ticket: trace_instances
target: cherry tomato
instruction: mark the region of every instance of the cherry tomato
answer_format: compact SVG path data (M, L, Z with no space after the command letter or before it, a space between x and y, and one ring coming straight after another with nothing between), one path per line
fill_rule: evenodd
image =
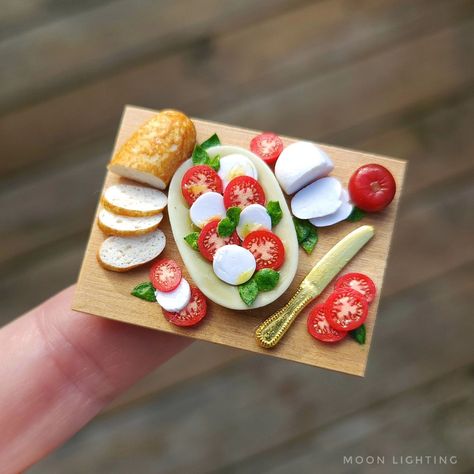
M396 184L393 175L383 166L376 164L367 164L357 169L351 177L349 183L348 187L351 199L357 207L367 212L376 212L385 209L393 199L396 191Z
M335 286L335 290L344 289L348 288L358 292L364 296L368 303L370 303L374 300L376 293L376 287L373 281L369 277L364 274L360 273L349 273L342 276L336 280Z
M232 235L228 237L222 237L218 235L217 228L220 221L218 220L213 220L206 224L201 231L198 240L198 248L203 257L212 262L215 254L218 249L224 245L233 244L240 245L240 240L235 230Z
M256 269L257 271L264 268L270 268L276 270L282 266L285 254L285 249L281 240L279 237L270 231L266 230L259 230L249 233L241 245L248 250L254 255L256 262Z
M316 304L311 310L308 316L307 323L308 332L315 338L324 342L336 342L346 338L347 332L343 331L338 331L332 328L327 322L325 314L325 304Z
M221 179L215 171L215 170L206 165L196 165L187 170L182 179L181 184L181 188L183 196L189 205L192 205L195 200L204 193L212 191L222 194L223 190L223 187Z
M270 132L265 132L256 136L252 139L250 143L250 147L251 151L261 158L265 162L270 165L275 163L282 151L284 146L282 141L280 137L274 133Z
M169 312L163 309L163 313L166 319L177 326L192 326L198 323L206 316L207 310L207 302L203 293L196 287L191 287L191 296L190 301L186 307L179 312Z
M181 281L182 277L182 273L178 264L172 259L165 258L157 261L153 264L150 270L150 279L154 288L163 292L170 292L177 288Z
M368 304L365 298L359 293L350 289L342 289L334 292L330 295L324 305L326 318L330 326L339 331L349 331L355 329L364 323L368 313Z
M233 206L244 208L251 204L259 204L264 205L265 201L265 194L259 182L250 176L238 176L230 181L224 192L224 204L226 208L235 207Z

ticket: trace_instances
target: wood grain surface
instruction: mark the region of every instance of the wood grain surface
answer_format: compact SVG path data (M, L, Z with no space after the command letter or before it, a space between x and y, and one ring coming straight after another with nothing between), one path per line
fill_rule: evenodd
M306 331L306 320L309 307L301 314L282 341L274 349L266 350L257 345L254 334L256 326L289 300L302 280L318 260L343 237L361 224L345 222L319 231L319 242L313 254L308 257L301 249L297 274L291 286L277 301L262 309L246 311L232 311L209 302L208 316L199 327L186 329L175 327L165 320L158 305L142 301L130 295L131 289L137 284L148 279L148 266L123 274L106 271L97 263L96 254L105 237L94 222L81 270L73 304L73 309L95 315L230 346L356 375L364 375L374 327L379 299L399 198L402 190L405 162L384 157L322 145L334 161L335 169L332 175L338 177L345 186L351 174L360 165L370 162L382 164L391 170L397 182L398 190L395 200L384 212L365 217L361 223L375 226L376 236L348 265L344 271L358 271L368 274L374 281L379 291L376 301L370 307L367 322L367 343L361 346L349 338L339 344L326 345L316 342ZM246 147L256 132L206 121L195 120L199 142L216 132L220 135L222 143ZM129 106L125 110L116 140L115 150L155 111ZM167 244L162 256L173 258L183 265L166 217L160 227L167 235ZM119 177L107 172L104 188L120 181ZM332 288L328 287L318 301L323 301ZM296 139L284 137L285 146Z

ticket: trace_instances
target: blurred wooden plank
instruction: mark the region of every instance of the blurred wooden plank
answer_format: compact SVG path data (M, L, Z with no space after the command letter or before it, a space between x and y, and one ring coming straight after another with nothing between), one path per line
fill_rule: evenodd
M399 44L395 47L325 74L316 75L303 82L293 84L287 88L242 101L236 106L215 114L216 120L258 128L265 128L278 131L284 128L290 135L316 137L323 141L336 133L369 121L381 120L384 116L396 114L416 106L429 103L452 93L457 89L470 87L474 77L474 70L471 66L471 59L474 54L474 44L471 40L474 33L474 21L470 20L463 23L411 41ZM289 117L298 117L295 121L288 120Z
M2 87L0 94L0 109L10 108L16 103L24 103L28 100L35 100L46 92L51 92L67 83L77 83L88 79L93 75L101 74L119 66L153 55L203 37L208 37L226 29L235 28L274 14L298 4L302 0L263 0L257 3L251 0L230 1L202 0L198 4L191 0L163 0L159 2L151 0L117 0L110 3L104 3L75 15L63 17L0 42L0 63L10 65L0 70L0 80Z
M79 2L74 0L2 0L0 12L0 39L9 36L19 35L19 33L45 23L50 22L62 16L71 15L92 6L97 6L104 2L109 0L82 0Z
M474 186L472 185L474 173L471 167L471 172L457 178L447 186L438 186L423 195L417 194L416 200L402 202L398 222L394 234L385 283L387 291L395 293L400 290L438 276L443 273L464 263L474 260L474 247L471 242L474 234L474 215L468 204L474 202Z
M396 58L385 51L402 40L418 37L451 23L458 17L467 18L472 14L473 4L466 0L441 1L415 0L365 0L366 9L353 16L353 4L345 0L328 0L317 2L232 32L223 33L208 42L200 42L164 57L154 58L83 86L0 117L0 139L5 154L15 153L15 160L0 161L0 174L14 171L33 163L43 164L45 160L53 158L62 150L69 149L85 141L106 136L111 139L125 102L159 108L166 106L180 108L195 116L214 118L231 104L246 100L258 107L258 96L294 83L298 85L309 78L321 78L321 86L312 91L297 111L280 104L279 122L258 120L257 128L274 128L282 133L298 116L308 122L304 130L293 127L297 135L316 139L324 130L325 117L330 112L324 108L344 100L344 107L351 106L353 93L365 92L366 75L376 76L380 82L377 89L390 97L393 78L379 77L394 59L406 55L398 74L403 73L403 67L420 70L419 60L432 39L409 42ZM451 52L448 45L436 52L440 45L436 41L424 61L430 66L421 71L417 80L425 84L434 95L447 93L446 89L439 90L431 76L445 77L444 68L452 75L452 88L462 85L464 79L459 76L459 66L450 70ZM333 89L331 72L342 64L350 63L377 50L385 52L368 64L356 65L349 70L352 87ZM338 110L338 116L331 116L332 123L344 122L342 128L360 123L358 114L343 114ZM462 65L470 62L469 50L458 47L454 55ZM385 113L385 100L372 101L381 115ZM446 39L460 42L462 35L454 32ZM233 118L246 126L244 119L234 113ZM273 31L277 31L281 41L274 41ZM27 130L29 140L24 139Z
M375 130L372 136L367 128L365 135L355 139L345 138L344 143L352 147L391 156L397 156L410 162L407 174L403 200L408 200L416 193L436 185L445 180L453 180L465 173L469 174L474 164L472 157L474 153L474 137L472 133L470 124L474 123L474 95L472 91L469 95L461 94L441 103L435 107L427 115L424 109L421 114L399 118L399 123L385 130Z
M324 473L338 473L342 472L361 473L424 472L432 474L472 472L474 468L474 455L472 449L472 426L470 414L474 412L474 381L471 369L464 369L442 377L432 383L421 386L362 411L354 413L338 422L317 430L273 450L251 458L239 464L225 468L225 472L243 474L257 472L261 474L313 473L315 465L324 466ZM383 458L385 462L372 465L365 462L359 465L355 462L355 456ZM436 460L424 458L415 465L414 456L437 456ZM353 459L352 463L344 464L344 457Z
M473 321L465 315L471 310L471 295L474 288L471 276L473 268L472 263L442 278L409 290L385 302L367 379L363 380L264 357L246 357L228 370L195 379L191 383L179 386L124 412L114 412L95 421L59 451L38 465L36 472L61 471L72 464L78 472L126 472L132 468L141 472L206 472L238 463L249 457L280 446L309 432L315 432L391 397L427 383L471 362L473 357L471 339L464 336L473 332ZM419 331L409 329L422 317L427 318L421 341ZM451 384L445 387L450 394Z

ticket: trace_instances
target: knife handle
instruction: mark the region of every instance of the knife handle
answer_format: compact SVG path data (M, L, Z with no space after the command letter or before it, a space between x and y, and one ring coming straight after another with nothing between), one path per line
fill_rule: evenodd
M255 334L258 343L265 348L270 348L275 346L281 339L299 314L304 308L313 298L310 296L300 287L287 304L263 322L257 329Z

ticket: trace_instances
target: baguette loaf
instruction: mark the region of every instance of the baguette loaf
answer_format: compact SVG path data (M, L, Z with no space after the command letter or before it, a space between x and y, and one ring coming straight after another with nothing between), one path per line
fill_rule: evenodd
M108 270L119 272L125 272L144 264L156 258L164 249L166 242L166 238L164 233L159 229L151 233L134 237L121 237L113 236L106 239L102 244L97 255L97 259L102 267Z
M98 226L106 235L125 236L133 236L142 235L153 231L157 229L163 217L162 213L147 217L132 217L115 214L103 208L99 213L98 218Z
M103 205L108 211L125 216L140 217L152 216L160 213L167 206L167 196L159 190L148 187L125 184L120 183L107 188L103 194L101 201Z
M145 123L127 140L113 157L108 166L109 170L123 177L151 185L159 189L165 189L174 173L183 162L190 157L196 142L196 132L193 122L181 112L173 110L163 110Z

